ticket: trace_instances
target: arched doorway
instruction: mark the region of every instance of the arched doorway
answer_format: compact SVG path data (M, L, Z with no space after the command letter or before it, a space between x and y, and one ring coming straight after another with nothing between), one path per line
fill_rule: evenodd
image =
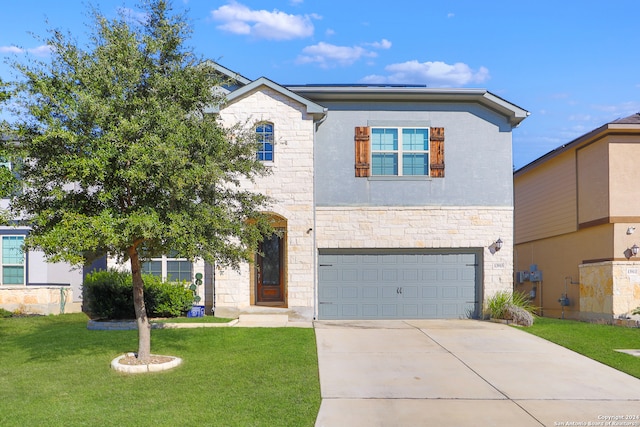
M255 255L254 271L253 278L255 292L254 296L256 305L275 306L281 307L286 306L286 259L287 223L285 218L274 214L272 216L273 226L277 232L267 237L261 242Z

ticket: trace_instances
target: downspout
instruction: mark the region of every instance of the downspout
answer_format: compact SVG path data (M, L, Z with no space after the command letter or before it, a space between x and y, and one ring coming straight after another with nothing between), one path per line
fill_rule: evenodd
M316 235L317 231L316 204L316 193L317 189L316 174L316 149L317 151L316 136L319 126L327 119L328 108L324 108L323 115L319 120L315 122L313 137L313 163L312 161L313 169L313 190L312 201L313 219L312 242L313 276L313 320L317 320L319 311L318 302L318 252Z
M211 311L213 316L215 317L216 299L216 266L215 261L212 265L212 280L213 296L212 309Z

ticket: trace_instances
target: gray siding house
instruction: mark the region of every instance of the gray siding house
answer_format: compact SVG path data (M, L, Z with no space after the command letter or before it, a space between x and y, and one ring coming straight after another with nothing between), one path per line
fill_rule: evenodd
M497 291L513 289L513 227L512 130L528 116L527 111L483 89L435 89L419 86L317 85L283 86L263 77L252 80L217 64L218 72L229 82L223 88L227 98L223 106L212 106L210 112L219 115L222 124L247 123L256 133L261 145L257 155L272 172L258 182L243 182L244 186L270 195L275 201L267 212L280 232L264 241L252 260L237 271L207 264L163 257L146 265L150 272L167 276L171 267L184 277L200 272L204 274L203 298L207 313L229 318L242 313L287 313L291 318L318 319L457 318L480 315L485 300Z

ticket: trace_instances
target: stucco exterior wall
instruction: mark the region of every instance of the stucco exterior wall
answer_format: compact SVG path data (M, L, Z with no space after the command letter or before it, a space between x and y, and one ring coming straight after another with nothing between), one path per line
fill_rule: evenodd
M578 223L580 224L598 220L609 216L609 152L606 140L601 140L576 150L578 193Z
M351 103L329 102L324 105L330 109L326 119L317 130L316 158L317 206L496 206L513 206L511 128L506 119L478 105L461 103L452 104L438 103L384 102L375 100L365 103ZM356 126L431 126L444 128L445 178L386 177L355 178L354 135Z
M319 249L326 248L428 248L457 249L461 248L482 249L482 286L485 300L500 290L511 290L513 285L512 269L513 261L513 254L511 238L513 234L513 210L509 208L483 207L390 207L322 207L317 209L317 245ZM489 248L499 237L504 241L503 248L497 252L492 252Z
M640 216L640 186L637 185L640 180L640 170L638 167L638 159L640 159L640 145L637 137L622 135L616 135L608 138L612 142L609 147L610 169L610 216L614 218L629 218L637 221Z

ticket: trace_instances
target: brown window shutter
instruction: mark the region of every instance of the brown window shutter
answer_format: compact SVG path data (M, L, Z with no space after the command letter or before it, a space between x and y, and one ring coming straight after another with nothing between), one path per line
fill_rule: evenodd
M355 127L355 177L370 177L370 127Z
M432 177L445 177L444 170L445 166L444 159L444 128L440 127L430 127L430 168Z

